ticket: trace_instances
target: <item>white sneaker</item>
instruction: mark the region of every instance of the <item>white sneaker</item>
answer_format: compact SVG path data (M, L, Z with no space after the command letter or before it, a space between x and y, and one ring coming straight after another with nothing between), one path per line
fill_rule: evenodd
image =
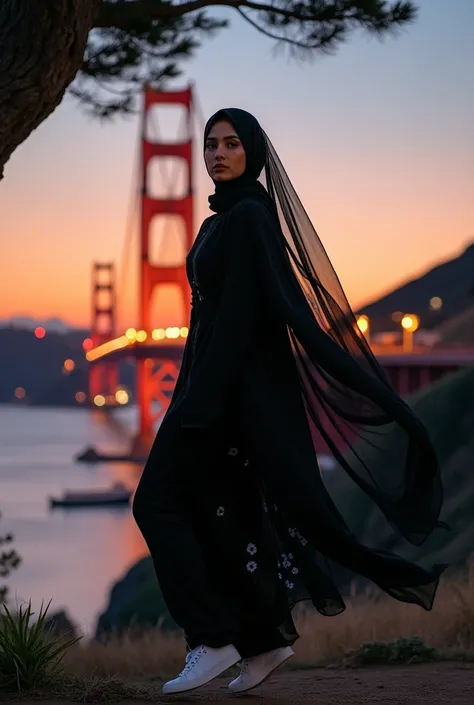
M233 693L242 693L250 690L256 687L265 681L272 673L277 668L295 654L293 650L290 646L279 648L242 661L241 670L239 676L230 683L228 687L229 691Z
M219 648L214 648L202 645L196 648L187 654L184 668L181 672L178 677L165 683L161 691L165 694L178 693L188 691L202 686L209 682L240 661L241 657L233 645L229 645Z

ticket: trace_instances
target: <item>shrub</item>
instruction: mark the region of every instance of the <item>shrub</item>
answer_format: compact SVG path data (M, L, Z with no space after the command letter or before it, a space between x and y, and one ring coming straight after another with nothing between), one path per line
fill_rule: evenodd
M62 660L67 650L78 641L78 638L66 640L57 638L53 639L45 626L45 622L50 603L45 607L41 606L36 623L32 620L34 614L30 603L20 606L18 613L14 615L4 604L4 614L1 619L0 632L0 689L10 692L40 688L62 671Z

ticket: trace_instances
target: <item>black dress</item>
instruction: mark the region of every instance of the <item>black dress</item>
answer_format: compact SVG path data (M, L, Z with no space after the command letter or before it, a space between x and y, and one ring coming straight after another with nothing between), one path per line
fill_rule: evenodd
M394 555L375 551L361 544L350 531L322 482L288 331L288 316L296 327L309 325L300 311L298 288L288 284L288 261L274 237L264 203L248 197L225 213L207 218L187 258L187 271L194 295L189 336L172 402L159 430L134 500L134 515L147 541L170 613L185 632L190 647L234 643L244 657L294 642L297 636L290 609L300 600L309 600L323 615L336 615L344 609L344 602L332 576L330 561L370 579L391 596L430 609L443 565L427 570ZM339 373L337 354L327 353L325 334L313 322L307 344L321 350L321 365L332 374L351 375L351 366Z

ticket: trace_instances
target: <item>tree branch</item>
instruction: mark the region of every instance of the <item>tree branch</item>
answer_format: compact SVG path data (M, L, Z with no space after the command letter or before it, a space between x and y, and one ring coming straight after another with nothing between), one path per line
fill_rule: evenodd
M193 57L203 38L208 38L227 25L227 20L213 17L206 10L223 6L233 9L262 34L306 57L333 50L343 42L353 30L359 28L382 35L407 24L416 16L416 4L408 0L0 0L0 180L4 165L14 150L60 103L69 84L77 77L70 90L92 114L104 117L134 112L144 82L161 89L167 81L180 75L182 62Z
M145 17L149 20L155 20L174 19L205 8L217 6L235 8L240 8L273 13L277 14L288 19L301 20L314 19L314 15L307 13L302 13L250 0L194 0L176 5L154 0L137 0L130 2L121 0L113 4L101 4L97 18L94 23L94 27L108 27L125 28L132 23Z
M342 23L355 22L377 30L387 29L389 25L393 25L405 23L415 18L416 9L411 2L396 0L391 4L386 0L361 0L354 2L343 0L336 0L332 2L313 0L306 5L299 1L285 3L287 7L280 6L275 2L263 3L252 0L191 0L177 4L163 0L118 0L114 2L101 2L94 26L98 28L111 28L125 29L132 24L143 20L154 21L174 19L211 7L229 7L235 9L244 9L267 13L285 20L305 22L333 23L338 22Z

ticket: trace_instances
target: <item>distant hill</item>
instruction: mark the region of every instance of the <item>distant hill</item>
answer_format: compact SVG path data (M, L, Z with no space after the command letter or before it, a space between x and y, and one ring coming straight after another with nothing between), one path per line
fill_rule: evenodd
M81 345L88 332L76 330L66 333L48 332L44 338L38 339L29 329L9 327L0 330L0 403L39 404L68 406L76 404L75 396L78 391L86 391L88 387L88 365ZM121 382L134 391L135 378L133 365L123 360L120 366ZM66 359L72 359L76 366L73 372L66 375L63 371L63 364ZM19 386L27 392L23 400L16 399L15 391Z
M462 345L474 347L474 303L472 305L451 318L443 322L435 328L435 332L439 337L440 345L452 347L458 345Z
M391 319L395 312L418 314L423 329L432 330L474 306L474 242L459 256L441 263L420 276L411 280L378 299L369 303L357 312L369 316L371 324L371 330L376 333L382 331L399 330L399 323ZM440 309L431 309L430 302L433 297L438 297L443 302Z
M41 326L45 328L48 332L61 334L65 334L72 330L76 329L58 318L37 319L27 316L15 316L5 320L0 320L0 328L11 328L23 330L34 330L36 327Z

